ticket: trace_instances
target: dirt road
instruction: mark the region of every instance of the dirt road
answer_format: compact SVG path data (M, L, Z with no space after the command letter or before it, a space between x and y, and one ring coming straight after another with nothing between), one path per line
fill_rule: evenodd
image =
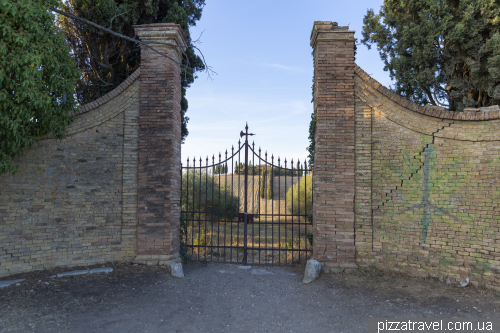
M303 267L287 268L280 267L241 269L236 265L211 264L205 265L193 263L184 266L185 279L173 278L160 267L134 266L127 264L106 265L115 268L112 273L47 279L49 275L68 270L58 269L15 276L27 279L18 286L14 285L0 289L0 332L352 332L366 332L367 318L425 318L500 318L500 298L498 293L478 288L450 286L438 281L408 278L382 273L376 270L362 271L346 275L338 274L325 274L311 284L301 283Z

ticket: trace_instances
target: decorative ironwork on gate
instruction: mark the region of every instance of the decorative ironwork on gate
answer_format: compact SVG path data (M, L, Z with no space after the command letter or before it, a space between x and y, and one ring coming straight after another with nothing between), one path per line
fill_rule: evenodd
M215 157L197 160L188 158L185 166L181 165L182 207L181 211L183 243L188 255L195 260L203 262L220 262L259 265L289 265L303 262L310 257L312 248L312 173L306 162L282 160L271 155L269 161L267 151L263 155L260 148L256 152L254 143L249 144L248 137L255 134L248 133L248 125L245 126L245 132L241 131L240 138L244 138L243 143L239 140L237 150L233 146L230 153L226 150L224 157L219 153L218 163Z

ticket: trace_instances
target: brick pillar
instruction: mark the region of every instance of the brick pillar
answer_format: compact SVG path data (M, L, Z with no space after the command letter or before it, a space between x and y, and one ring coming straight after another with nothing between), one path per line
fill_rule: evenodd
M139 263L154 264L163 264L179 260L180 202L181 191L180 187L181 139L181 70L179 65L141 44L140 100L139 128L138 201L137 256L134 261ZM143 42L161 42L176 45L186 45L186 39L179 24L149 24L134 26L136 34ZM182 54L180 48L169 45L152 44L153 47L180 63Z
M336 271L356 268L355 259L354 208L355 184L355 159L354 148L355 144L354 59L354 31L349 31L347 27L339 27L337 23L316 21L311 34L311 43L314 59L314 109L317 115L315 142L315 157L313 175L314 196L313 215L314 219L313 232L313 254L315 259L321 262L325 271Z

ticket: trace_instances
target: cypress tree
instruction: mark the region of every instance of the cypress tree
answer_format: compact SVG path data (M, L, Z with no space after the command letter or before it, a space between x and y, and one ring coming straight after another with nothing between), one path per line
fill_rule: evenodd
M265 197L265 185L266 171L264 170L261 177L260 188L260 198L264 199Z
M361 42L369 48L375 43L385 64L385 68L395 82L392 91L420 105L430 104L460 111L468 107L481 107L500 104L500 2L488 0L410 0L406 1L386 0L377 15L371 8L364 17L362 34L363 38Z
M269 173L268 179L269 183L268 184L268 191L267 198L268 200L272 200L273 198L273 174L271 170L269 170L268 175Z
M73 94L80 104L88 103L104 95L112 90L127 78L141 64L140 51L137 44L103 32L77 21L65 17L61 17L58 24L65 36L67 43L77 63L77 67L82 71ZM62 6L62 10L89 20L102 26L109 27L114 31L130 37L135 35L133 25L157 23L175 23L180 25L187 40L188 47L192 44L189 28L195 26L197 21L201 18L203 8L205 4L205 0L191 0L187 1L175 0L140 1L134 0L78 0L56 1L50 0L47 7ZM185 53L187 58L183 56L182 62L191 68L182 68L181 79L182 93L181 104L181 131L182 143L188 134L187 124L189 119L186 115L188 104L186 97L186 91L197 77L196 73L205 69L202 59L195 52L190 46ZM33 4L43 2L30 0Z

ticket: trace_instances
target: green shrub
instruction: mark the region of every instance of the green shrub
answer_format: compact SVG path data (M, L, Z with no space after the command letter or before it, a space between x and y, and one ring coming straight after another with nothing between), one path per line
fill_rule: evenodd
M193 245L205 246L206 244L206 242L203 233L204 230L203 229L200 236L200 232L199 234L198 232L193 240Z
M239 197L233 194L230 187L225 183L219 184L212 175L208 175L204 172L194 171L190 171L182 175L182 211L189 212L186 217L188 220L207 219L220 220L225 219L230 220L237 217L239 206Z
M286 194L287 204L287 212L294 215L308 215L312 213L312 171L305 176L301 177L297 184L294 185L289 188ZM292 209L292 202L293 204L293 212ZM293 198L291 197L293 192Z

